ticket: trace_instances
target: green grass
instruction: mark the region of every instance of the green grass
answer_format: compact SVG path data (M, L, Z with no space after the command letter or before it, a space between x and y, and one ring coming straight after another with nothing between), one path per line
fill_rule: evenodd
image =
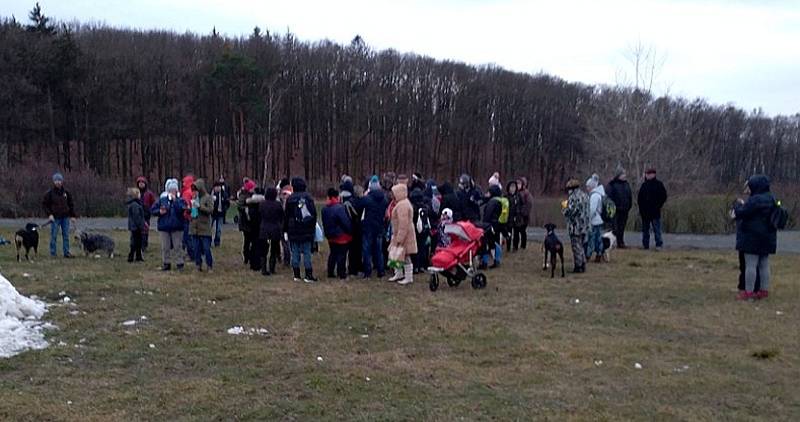
M215 273L160 273L156 246L145 265L89 258L17 264L6 247L0 258L0 269L23 294L55 299L64 290L76 306L53 305L46 317L60 328L50 333L51 347L0 360L0 420L530 420L534 419L579 420L797 420L800 416L798 329L800 318L800 260L795 256L777 256L772 262L774 286L771 299L755 303L734 302L737 262L735 253L616 251L611 264L590 264L587 274L552 280L540 268L539 246L509 257L501 270L489 272L489 288L476 292L465 284L431 293L420 275L412 286L404 287L382 281L322 282L316 285L293 283L283 267L280 275L266 279L242 268L237 252L239 237L227 232L222 250L214 250L218 263ZM225 331L234 325L268 329L266 336L231 336ZM122 321L147 317L134 327L124 327ZM127 233L114 233L119 245L126 244ZM318 273L323 273L319 256L315 257Z

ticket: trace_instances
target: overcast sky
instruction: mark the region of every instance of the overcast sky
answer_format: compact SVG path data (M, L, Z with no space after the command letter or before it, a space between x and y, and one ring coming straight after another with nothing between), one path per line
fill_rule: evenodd
M303 40L331 39L346 44L358 33L374 49L388 48L476 64L492 63L516 71L535 73L542 71L573 81L615 84L632 72L624 53L638 43L654 47L664 60L654 88L658 91L692 98L701 97L718 104L732 103L749 110L761 107L768 115L800 113L800 1L758 0L443 0L439 1L395 0L266 0L256 1L234 0L39 0L46 14L61 20L100 21L112 26L171 29L207 33L215 26L219 32L231 35L249 34L256 25L276 33L289 30ZM35 1L0 0L0 14L24 19Z

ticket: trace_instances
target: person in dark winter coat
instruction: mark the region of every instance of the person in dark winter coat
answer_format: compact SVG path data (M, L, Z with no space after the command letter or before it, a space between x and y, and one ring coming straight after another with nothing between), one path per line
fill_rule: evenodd
M429 179L426 183L426 187L424 191L424 198L425 204L429 211L429 217L431 225L430 242L430 246L428 252L429 257L434 254L438 244L439 236L439 229L440 214L443 209L441 206L442 198L437 185L433 179Z
M348 179L344 180L340 187L340 201L344 207L351 221L352 231L352 239L348 246L348 250L347 254L348 260L348 274L351 276L356 276L363 271L363 257L362 253L363 247L363 236L361 216L357 207L357 203L360 197L356 195L356 189L348 175Z
M433 223L430 217L433 213L426 203L424 194L421 189L414 189L410 195L410 201L413 207L413 224L415 232L418 251L412 258L415 273L423 273L429 266L429 256L431 249L431 232L433 227Z
M190 233L194 242L194 259L198 271L202 271L202 262L204 257L208 271L213 271L213 257L211 249L211 215L213 211L213 198L207 191L205 183L203 179L196 179L191 187L193 194L190 212L192 220L190 224Z
M221 187L221 195L220 195L222 199L221 203L222 207L222 223L223 225L227 224L226 217L228 211L230 207L231 190L224 177L225 176L220 176L216 184L219 184Z
M388 200L382 189L377 176L373 176L368 183L368 192L358 200L356 207L362 218L361 222L363 235L362 242L363 268L364 278L371 278L373 263L379 279L385 275L385 262L382 250L382 245L386 232L385 216L388 206Z
M283 224L285 217L284 210L281 204L277 199L278 194L277 189L271 187L266 189L264 201L259 204L260 223L259 232L259 255L261 263L261 273L266 276L276 273L276 264L280 254L281 244L281 236ZM267 255L269 255L269 260L267 263Z
M744 291L739 294L738 298L743 300L755 298L767 298L770 280L769 255L776 253L777 245L777 231L771 221L771 215L777 205L775 198L770 191L769 179L763 175L754 175L748 181L747 186L750 192L750 197L745 201L740 198L734 208L734 213L737 223L736 249L744 254L746 268L745 273L746 286ZM754 293L756 277L760 277L761 287L758 296Z
M451 210L453 221L462 221L463 215L461 203L451 184L447 182L444 182L439 190L442 196L440 206L441 210L447 209Z
M495 249L494 262L490 268L496 268L500 266L502 255L502 248L500 244L500 236L502 229L499 219L502 212L502 205L499 199L502 195L501 187L493 184L489 189L490 199L485 206L483 218L483 223L491 226L491 234L487 236L487 247L485 252L481 257L480 269L487 269L491 249Z
M142 242L142 252L146 252L149 244L149 236L151 216L150 210L157 201L155 194L150 190L148 180L143 176L137 177L137 187L140 191L141 197L140 199L144 210L145 218L145 228L143 229Z
M260 188L255 188L252 196L245 201L246 203L248 219L248 231L251 235L252 244L249 259L250 269L257 272L263 268L262 261L262 253L265 256L266 251L259 242L260 236L261 216L259 208L261 203L265 201L264 191Z
M214 238L213 240L215 248L221 246L222 229L224 224L224 219L227 209L225 205L224 183L216 182L213 186L212 193L214 201L214 209L212 213L212 224L214 227Z
M527 229L530 224L530 217L533 207L533 197L528 188L528 180L524 177L520 177L518 180L518 185L520 201L519 216L519 221L515 223L515 229L513 237L513 246L516 251L518 245L523 250L525 250L527 245Z
M638 201L639 210L642 221L642 243L645 250L649 249L650 245L650 231L652 227L655 238L656 246L656 250L660 250L663 245L661 226L661 210L667 199L667 192L662 182L656 178L656 169L648 169L645 174L645 180L640 189L638 195Z
M317 211L312 196L306 192L307 186L304 179L295 176L291 182L293 192L286 202L284 224L284 228L291 252L291 263L295 281L300 281L300 258L302 253L304 259L305 277L301 279L309 284L318 281L313 275L311 251L315 238L317 218Z
M51 256L56 257L56 240L59 227L61 230L62 238L63 256L66 258L73 258L70 253L69 232L70 222L74 222L77 216L75 212L73 198L71 194L64 188L64 176L60 173L55 173L52 178L53 186L44 196L43 207L51 224L50 251Z
M616 212L613 224L613 232L617 240L617 247L621 249L626 249L624 237L630 210L632 206L632 191L630 185L627 180L627 176L624 169L619 165L615 171L615 177L608 183L607 190L607 195L614 203L616 207Z
M517 251L517 247L514 247L513 239L527 235L519 232L522 226L521 221L521 203L522 199L518 187L519 186L517 181L512 181L507 184L506 193L506 198L509 204L509 210L508 221L505 230L506 232L507 252Z
M130 232L130 251L128 257L128 262L143 262L142 251L143 233L145 229L146 223L145 211L141 201L141 194L138 188L129 188L127 193L128 199L126 203L128 220L128 229Z
M459 179L459 188L457 195L461 205L461 219L455 221L469 221L473 222L480 221L481 217L480 207L484 200L483 195L479 187L476 186L472 178L468 174L463 174Z
M321 210L324 234L328 240L330 251L327 263L327 275L329 279L333 279L337 277L342 280L347 279L347 268L346 266L349 244L352 240L352 224L346 208L341 203L339 197L339 193L336 189L330 188L327 193L328 201L325 207Z
M185 204L179 193L179 184L177 179L168 179L165 184L165 190L151 209L151 214L158 216L157 228L159 232L161 242L162 260L162 270L167 271L171 270L171 265L175 263L178 270L182 270L184 266L183 254L181 252L183 230L185 221L184 216Z
M242 232L243 236L242 255L244 264L249 264L250 258L253 254L255 244L254 241L257 237L258 233L253 233L250 218L249 210L247 206L247 201L253 194L257 184L246 177L243 186L237 194L238 223L240 232Z

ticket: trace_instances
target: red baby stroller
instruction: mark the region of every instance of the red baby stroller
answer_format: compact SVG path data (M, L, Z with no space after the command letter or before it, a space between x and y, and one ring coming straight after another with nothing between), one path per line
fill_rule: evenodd
M474 289L484 289L488 283L485 274L477 272L474 263L474 259L481 246L484 230L469 222L457 222L457 223L445 225L444 232L440 235L449 236L452 243L446 247L437 249L431 260L431 266L427 269L431 276L429 287L431 291L436 291L439 286L439 275L445 277L450 287L456 287L467 278L471 278L471 284Z

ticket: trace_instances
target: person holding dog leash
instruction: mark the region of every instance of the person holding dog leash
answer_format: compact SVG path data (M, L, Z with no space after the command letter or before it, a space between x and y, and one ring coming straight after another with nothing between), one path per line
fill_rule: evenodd
M57 172L52 176L53 187L45 194L43 202L43 207L48 217L49 223L51 224L50 255L56 258L56 242L59 228L61 228L63 253L64 258L71 258L69 238L70 223L75 223L77 216L75 212L73 198L71 194L64 188L64 177L61 173Z

